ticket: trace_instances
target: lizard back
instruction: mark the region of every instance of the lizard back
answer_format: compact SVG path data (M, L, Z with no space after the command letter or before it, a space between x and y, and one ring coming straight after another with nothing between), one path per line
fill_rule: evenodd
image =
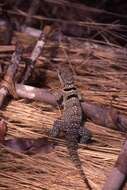
M80 101L78 97L78 93L74 83L73 74L72 69L71 71L70 67L68 67L62 66L58 68L58 75L62 86L63 94L63 107L64 105L63 119L68 122L79 122L80 125L83 119L83 115L81 106Z

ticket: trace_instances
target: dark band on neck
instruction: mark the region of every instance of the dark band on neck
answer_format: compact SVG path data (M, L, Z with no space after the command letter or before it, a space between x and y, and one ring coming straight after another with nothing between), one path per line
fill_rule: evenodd
M76 97L77 99L78 95L76 94L72 94L68 96L67 99L68 100L74 97Z
M77 89L75 87L71 87L69 88L64 88L64 91L68 91L75 90Z

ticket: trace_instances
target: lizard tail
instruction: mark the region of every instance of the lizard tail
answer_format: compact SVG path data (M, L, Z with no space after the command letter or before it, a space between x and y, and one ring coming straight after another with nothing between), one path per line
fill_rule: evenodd
M84 172L82 166L78 153L78 143L76 139L72 137L74 136L72 134L67 137L66 135L67 148L71 159L78 171L82 179L87 186L88 189L91 190L92 190L92 188L87 178L87 177Z

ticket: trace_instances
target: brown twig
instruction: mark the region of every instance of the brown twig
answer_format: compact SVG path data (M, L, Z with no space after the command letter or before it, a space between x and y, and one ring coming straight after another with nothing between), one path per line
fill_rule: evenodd
M22 25L21 28L21 32L22 32L34 37L39 37L41 34L41 30L31 27Z
M19 64L21 60L21 57L23 49L22 48L20 44L18 42L16 48L16 49L14 53L12 54L11 63L8 68L4 78L1 83L0 94L0 107L2 106L5 98L8 94L12 95L13 97L17 97L15 87L14 81L16 72Z
M52 141L47 138L49 137L43 137L41 138L32 139L28 138L14 138L6 140L3 141L3 145L8 148L14 151L23 153L31 155L29 154L35 154L39 152L48 153L52 151L57 144L56 142L52 142Z
M44 35L42 32L41 34L38 41L37 42L33 51L32 52L30 59L29 58L24 72L25 73L21 83L24 83L22 84L26 83L26 82L29 78L31 75L34 68L35 63L37 59L40 55L41 52L44 45L44 39L45 41Z
M7 124L4 119L1 119L0 122L0 143L3 143L8 129L7 128Z
M7 20L4 20L0 19L0 44L3 45L7 45L11 43L12 38L13 34L13 30L10 22L8 21L10 20L5 19Z
M25 21L25 25L26 25L30 26L33 19L32 18L33 15L35 15L38 9L40 4L40 0L32 0L32 2L29 9L28 14L28 15Z
M41 89L26 85L18 84L16 84L16 92L19 97L24 98L30 99L33 100L41 101L47 103L48 103L55 106L57 103L56 101L56 97L47 90L45 89Z
M46 26L44 29L44 30L41 34L32 52L30 59L29 59L27 64L28 64L25 69L24 73L25 73L21 83L23 84L26 83L26 82L29 78L31 75L34 68L36 62L41 53L45 43L45 40L50 31L50 27Z
M110 107L104 106L99 105L86 102L83 102L82 104L83 110L87 117L88 118L93 122L98 125L100 125L104 127L111 128L116 130L123 131L123 132L127 131L127 117L123 114L118 111L120 110L115 109Z
M87 117L90 120L94 123L100 125L104 127L110 128L121 131L127 131L127 117L121 113L116 109L110 108L111 107L102 106L90 103L85 101L81 103L84 113ZM58 98L49 91L45 89L41 89L33 87L31 87L27 85L16 84L16 91L19 97L23 98L27 98L33 100L41 101L55 106L59 104L57 103L60 102L61 96L62 98L61 93L57 93L59 94Z
M117 160L115 164L115 166L112 170L104 185L103 190L120 190L123 185L125 180L127 176L127 141L126 139L125 143L122 148Z

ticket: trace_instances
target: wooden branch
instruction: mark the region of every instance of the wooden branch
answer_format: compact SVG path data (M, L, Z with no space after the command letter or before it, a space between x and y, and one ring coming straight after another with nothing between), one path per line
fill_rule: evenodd
M4 140L2 144L6 147L14 151L23 153L31 155L31 154L35 154L39 152L48 153L52 151L55 147L57 144L57 142L53 142L47 137L43 137L41 138L32 139L28 138L14 138L6 140Z
M109 176L106 181L102 190L121 190L121 188L123 185L127 176L127 141L126 139L125 143L122 148L117 160L115 164L115 166L112 170Z
M34 50L33 50L30 58L27 63L24 73L25 73L21 83L24 83L22 84L26 83L26 82L29 78L31 75L34 68L35 63L37 59L40 55L41 52L44 45L44 38L45 40L44 35L42 32L41 35L39 38L39 39L36 44Z
M111 107L106 107L94 104L87 102L82 102L81 104L85 115L86 115L88 119L92 121L94 123L100 125L104 127L111 128L116 130L123 131L123 132L127 131L127 117L119 112L117 109L109 108ZM45 89L41 89L33 87L31 87L27 85L16 84L16 91L18 96L22 98L27 98L32 100L39 101L43 102L48 103L55 106L59 103L62 96L61 97L61 93L58 93L58 96L53 95L51 92Z
M3 45L7 45L11 43L12 38L13 34L13 30L10 22L6 19L7 20L1 19L0 20L0 44Z
M74 10L79 9L77 10L84 11L86 15L87 11L88 12L92 14L92 13L101 14L105 14L114 16L119 17L123 17L126 15L122 15L115 13L110 12L102 9L98 9L93 7L90 7L86 5L73 2L72 4L71 2L64 0L59 1L57 0L45 0L46 2L58 5L63 7L68 6L66 7L74 8Z
M45 43L45 40L47 36L50 32L50 27L48 26L47 25L44 29L44 30L41 34L32 52L30 59L29 59L26 67L24 73L25 73L21 83L24 83L22 84L26 83L26 82L29 78L31 75L34 68L36 62L41 53Z
M14 82L16 72L20 62L23 49L22 48L20 44L18 43L16 47L16 49L14 53L12 54L11 63L8 68L4 78L1 83L0 94L0 107L2 106L4 101L5 97L9 94L15 97L17 96L16 94Z
M124 132L127 131L127 117L118 110L113 108L101 105L93 104L87 102L83 102L82 104L83 110L87 117L94 123L98 125L100 125L104 127L110 128Z
M35 15L39 8L40 2L40 0L32 0L32 2L28 11L28 16L26 17L25 24L26 25L30 26L32 22L33 19L32 18L33 15Z
M21 32L23 32L31 36L35 37L39 37L40 36L42 31L38 29L31 27L22 25L21 28Z
M4 119L1 119L0 122L0 143L3 143L6 135L7 133L7 129L8 131L7 126L7 124Z
M26 85L18 84L16 84L16 92L19 97L24 98L30 99L33 100L40 101L45 103L49 103L50 104L56 106L57 103L56 98L56 97L47 90L45 89L41 89Z

